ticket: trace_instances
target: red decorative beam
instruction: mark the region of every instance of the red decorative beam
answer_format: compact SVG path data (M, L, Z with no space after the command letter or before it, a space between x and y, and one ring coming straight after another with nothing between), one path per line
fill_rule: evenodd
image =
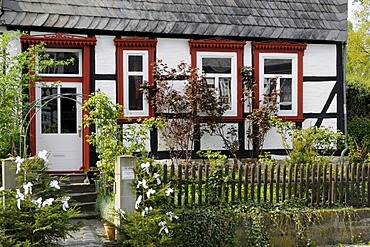
M21 36L21 43L24 44L37 44L43 42L47 46L78 46L95 45L96 43L96 38L94 37L88 37L76 35L57 33L53 34L37 35L31 35Z
M190 48L208 48L212 49L217 48L217 49L221 48L226 49L243 49L246 42L244 41L236 41L217 37L215 38L206 39L200 40L195 40L191 39L189 40L189 44Z
M155 47L157 43L157 38L151 39L143 37L133 36L135 37L121 38L114 38L114 42L116 46L121 47Z
M272 41L252 42L252 45L253 49L268 50L274 50L278 49L287 50L295 50L297 51L306 49L307 45L306 43L300 43L291 41L279 40L272 40Z

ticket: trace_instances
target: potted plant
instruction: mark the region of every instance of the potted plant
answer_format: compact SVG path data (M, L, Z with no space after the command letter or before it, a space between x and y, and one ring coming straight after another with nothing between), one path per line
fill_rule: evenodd
M114 195L110 193L105 194L101 193L100 195L99 193L96 203L96 209L97 211L104 223L104 225L106 236L109 240L115 240L115 230L116 228L114 223L115 221L115 215L116 215L114 207Z

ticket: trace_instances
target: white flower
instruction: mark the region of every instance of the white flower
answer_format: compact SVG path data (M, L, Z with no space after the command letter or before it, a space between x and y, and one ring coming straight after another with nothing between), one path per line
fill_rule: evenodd
M1 188L0 186L0 191L4 191L5 189L3 185Z
M142 195L139 195L135 203L135 209L138 210L140 204L142 199Z
M178 219L179 217L175 215L172 211L168 212L165 214L170 217L170 221L172 221L174 219Z
M63 196L61 200L62 204L62 208L64 211L68 211L67 210L69 207L68 202L70 198L69 196L64 196L64 198Z
M150 163L148 162L144 163L141 164L141 169L144 171L148 174L149 174Z
M169 232L169 230L168 230L166 221L163 221L159 222L158 226L162 228L159 230L159 235L163 230L167 235Z
M36 200L32 200L31 203L35 204L38 208L41 208L42 201L42 197L40 197Z
M145 179L142 180L144 181L138 181L137 188L141 187L139 186L142 185L144 189L148 189L148 187L147 183Z
M50 181L50 187L53 187L57 189L60 189L60 187L57 180L54 180Z
M146 193L148 198L150 198L150 196L156 192L156 191L150 188Z
M39 151L37 156L40 158L42 158L47 164L48 160L48 157L47 159L48 153L48 151L46 150L41 150L43 151Z
M160 181L159 174L158 173L154 173L154 178L156 178L157 184L158 185L162 184L161 183L161 179Z
M47 199L42 203L42 207L48 206L52 205L52 203L54 200L54 198L50 198L48 199Z
M165 192L166 194L166 196L170 196L170 194L174 192L173 188L167 188Z
M17 164L16 173L17 175L20 170L20 165L24 162L24 158L23 160L20 156L17 156L15 160L16 165Z
M25 198L24 194L21 193L19 189L16 189L17 196L16 194L17 202L17 206L20 211L21 209L20 204L21 200L25 200Z
M119 213L121 217L121 218L125 220L126 219L125 212L125 211L120 208L117 210L118 215Z
M32 188L33 184L30 182L26 183L28 184L23 185L24 190L24 192L25 190L24 195L32 194Z
M144 218L145 214L147 214L153 209L150 205L149 209L148 207L144 207L146 208L142 211L142 215Z

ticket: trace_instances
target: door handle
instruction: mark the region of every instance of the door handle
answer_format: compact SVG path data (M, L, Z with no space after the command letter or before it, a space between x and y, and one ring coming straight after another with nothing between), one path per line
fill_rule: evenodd
M81 137L82 129L82 127L80 125L78 128L78 133L79 137Z

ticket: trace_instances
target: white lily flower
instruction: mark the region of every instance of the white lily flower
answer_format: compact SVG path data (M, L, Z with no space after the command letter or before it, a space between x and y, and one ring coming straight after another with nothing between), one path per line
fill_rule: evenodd
M162 228L159 230L159 235L163 230L167 235L169 232L169 230L168 230L166 221L163 221L159 222L158 226Z
M24 162L24 158L23 160L20 156L17 156L15 160L15 162L17 165L16 169L16 173L17 175L20 170L20 165Z
M50 187L53 187L57 189L60 189L59 182L57 180L54 180L50 181Z
M49 206L51 206L53 201L54 201L54 198L50 198L48 199L47 199L42 203L42 207Z
M159 174L158 173L154 173L154 178L156 179L157 183L157 185L160 185L161 183L161 179L160 181Z
M46 150L41 150L43 151L39 151L37 156L40 158L42 158L47 164L48 160L48 157L47 159L48 153L48 151Z
M21 193L19 189L16 189L17 196L16 194L17 202L17 206L20 211L21 209L20 205L21 201L21 200L25 200L25 198L24 194Z
M40 197L36 200L32 200L31 203L35 204L38 208L41 208L42 202L42 197Z
M142 215L144 218L145 214L149 214L149 212L153 209L150 205L150 207L144 207L146 208L142 211Z
M144 171L148 174L149 174L150 163L148 162L144 163L141 164L141 169Z
M172 211L168 212L165 214L170 217L170 221L172 221L174 219L179 219L179 217L175 215Z
M126 215L125 211L120 208L117 210L117 213L119 213L121 217L121 218L125 220L126 218L125 213Z
M150 198L150 196L156 192L156 191L150 188L146 193L148 198Z
M33 184L30 182L26 183L28 184L23 185L24 190L24 192L25 190L24 195L32 194L32 188Z
M3 185L1 188L0 186L0 191L4 191L5 189Z
M148 189L147 181L144 179L142 181L138 181L137 188L141 187L139 186L142 185L144 189Z
M142 200L142 195L139 195L135 203L135 208L137 211Z
M62 208L64 211L68 211L67 210L69 207L68 202L70 198L69 196L64 196L64 198L63 196L61 200L62 204Z
M170 196L170 194L174 192L173 188L167 188L165 192L166 194L166 196Z

